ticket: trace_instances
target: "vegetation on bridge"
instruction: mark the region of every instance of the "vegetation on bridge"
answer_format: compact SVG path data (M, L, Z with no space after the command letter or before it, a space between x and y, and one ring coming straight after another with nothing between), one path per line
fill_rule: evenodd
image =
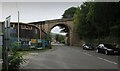
M77 8L76 7L72 7L66 10L65 11L63 15L62 14L63 17L61 18L72 18L73 17L75 12Z

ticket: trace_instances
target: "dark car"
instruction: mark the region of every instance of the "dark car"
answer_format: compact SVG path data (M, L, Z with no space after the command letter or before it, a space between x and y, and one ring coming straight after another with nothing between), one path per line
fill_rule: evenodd
M111 54L119 54L120 53L120 49L115 47L114 45L110 44L99 44L96 50L97 53L105 53L106 55Z
M94 47L90 44L83 44L82 48L83 46L83 49L88 50L94 50Z

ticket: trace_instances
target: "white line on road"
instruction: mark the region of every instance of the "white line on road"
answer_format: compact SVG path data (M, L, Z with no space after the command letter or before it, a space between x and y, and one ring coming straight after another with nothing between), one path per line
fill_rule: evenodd
M90 56L93 56L87 53L83 52L83 54Z
M100 57L97 57L97 58L108 62L114 64L118 64L118 63L111 61L108 60Z
M0 65L1 64L4 62L0 61Z
M3 62L1 58L0 60L0 64L4 63Z

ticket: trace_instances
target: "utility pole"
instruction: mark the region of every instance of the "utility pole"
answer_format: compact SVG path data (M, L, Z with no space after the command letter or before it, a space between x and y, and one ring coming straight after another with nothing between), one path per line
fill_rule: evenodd
M19 10L18 12L18 48L19 46Z

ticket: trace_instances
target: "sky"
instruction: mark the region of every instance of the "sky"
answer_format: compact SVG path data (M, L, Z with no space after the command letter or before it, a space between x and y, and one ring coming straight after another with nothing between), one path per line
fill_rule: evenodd
M83 2L88 1L93 1L91 0L28 0L30 1L26 0L0 0L0 20L5 20L6 17L10 15L11 15L11 21L18 21L17 13L19 10L20 14L20 22L28 23L29 22L34 22L48 20L56 19L60 19L62 16L65 10L71 7L75 7L80 6ZM56 30L60 30L59 31L61 30L57 27L56 26L55 30L52 31L57 32Z
M4 20L7 16L11 15L11 21L15 22L18 21L18 16L17 16L18 14L18 10L20 13L20 22L28 23L29 22L34 22L47 20L58 19L62 18L62 16L65 10L71 7L77 7L81 5L83 3L81 2L6 2L2 3L2 20ZM60 33L61 28L60 30L59 27L56 27L52 29L51 32L59 34L57 33Z
M59 28L61 27L57 26L55 27L50 31L53 33L64 35L68 34L63 32L62 33L59 31L63 30Z
M28 22L42 21L47 20L58 19L62 17L62 13L63 14L65 10L73 6L77 7L77 6L81 5L81 2L17 2L19 3L13 2L4 2L6 3L2 3L2 19L4 20L7 16L11 15L11 21L15 21L19 20L17 18L17 13L19 10L20 14L20 21L23 22L27 23Z
M72 6L77 6L81 4L82 2L89 1L119 1L117 0L0 0L0 20L4 20L8 15L12 15L12 21L17 21L17 12L19 9L20 13L20 21L27 22L40 21L41 19L41 21L49 19L50 21L50 19L54 19L61 18L61 16L66 9Z

